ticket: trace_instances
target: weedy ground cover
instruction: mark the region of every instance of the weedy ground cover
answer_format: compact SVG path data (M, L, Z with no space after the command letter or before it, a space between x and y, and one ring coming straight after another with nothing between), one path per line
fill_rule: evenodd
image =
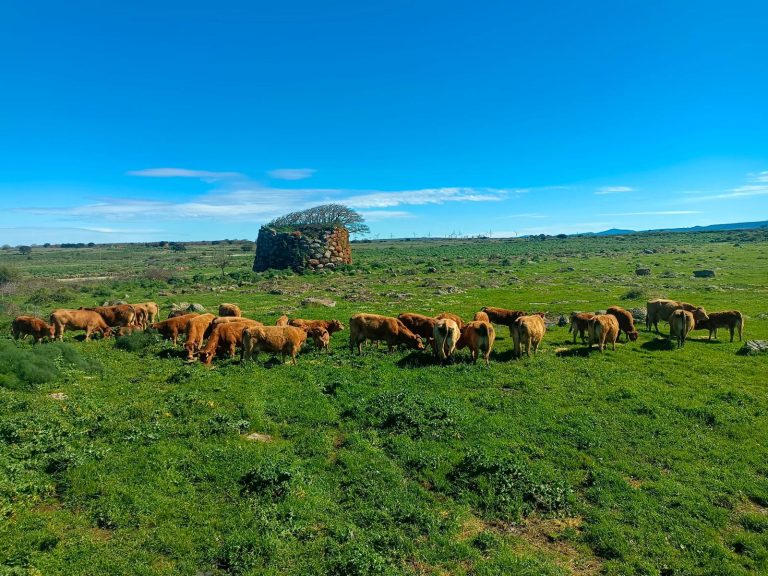
M158 247L34 248L31 258L0 250L0 264L16 271L3 286L0 349L0 573L7 574L752 574L768 572L768 358L737 355L741 343L728 343L727 330L713 343L701 331L680 351L643 327L638 341L601 354L574 343L566 328L550 327L538 356L513 361L511 337L501 326L490 368L469 364L466 350L453 365L438 367L425 352L366 350L362 356L349 354L345 330L332 339L331 353L304 352L295 367L266 359L246 365L230 360L216 361L212 369L184 362L182 353L149 334L89 342L68 332L63 343L37 346L9 339L11 316L115 300L200 303L213 310L219 302L237 302L248 316L272 323L282 312L297 317L348 319L354 312L457 312L468 318L484 304L558 314L603 309L612 304L642 308L647 298L664 295L704 305L709 310L740 309L746 316L746 337L768 339L768 238L762 231L708 234L656 234L603 238L370 242L353 244L354 265L332 273L250 272L252 257L235 243L189 245L184 252ZM332 299L334 309L301 305L308 296ZM223 252L234 255L223 279L216 260ZM715 269L715 278L692 278L693 269ZM651 268L651 276L636 276L639 267ZM267 441L248 440L254 432Z

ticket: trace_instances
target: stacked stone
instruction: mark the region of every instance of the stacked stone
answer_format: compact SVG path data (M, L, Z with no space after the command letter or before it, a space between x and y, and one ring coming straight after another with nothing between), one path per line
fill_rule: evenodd
M348 231L342 227L315 227L307 226L297 228L290 232L278 232L272 228L262 227L258 235L256 256L253 267L254 271L263 271L270 268L282 269L291 268L297 271L312 270L333 269L342 264L352 263Z

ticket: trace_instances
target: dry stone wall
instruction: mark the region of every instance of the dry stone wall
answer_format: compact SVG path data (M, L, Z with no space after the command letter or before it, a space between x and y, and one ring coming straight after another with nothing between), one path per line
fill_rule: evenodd
M270 269L283 269L290 268L297 271L310 270L333 269L340 265L352 263L348 231L342 227L322 227L310 226L298 227L290 231L280 231L263 225L259 232L253 270L258 272Z

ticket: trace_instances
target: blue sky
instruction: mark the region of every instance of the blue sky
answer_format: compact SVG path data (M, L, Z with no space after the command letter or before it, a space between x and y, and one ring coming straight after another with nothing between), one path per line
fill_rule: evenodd
M502 235L595 231L613 227L643 229L768 219L768 2L438 2L142 2L59 2L11 0L3 4L0 35L0 244L255 238L259 225L279 214L328 201L347 203L366 215L374 237L492 233Z

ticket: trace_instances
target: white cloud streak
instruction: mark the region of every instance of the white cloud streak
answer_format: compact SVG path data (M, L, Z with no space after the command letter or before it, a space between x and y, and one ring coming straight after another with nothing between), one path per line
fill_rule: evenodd
M622 193L626 193L633 192L634 188L626 186L606 186L600 188L593 193L596 195L604 195Z
M751 182L760 183L768 183L768 171L762 171L756 174L749 174L749 178Z
M294 168L290 169L276 169L267 173L272 179L286 180L297 180L306 179L312 177L316 171L315 169L307 168Z
M179 168L150 168L146 169L128 171L127 174L131 176L159 178L194 178L210 182L227 179L243 178L243 175L237 172L220 172L201 170L195 170Z
M386 208L404 205L437 205L449 202L487 202L500 201L506 199L511 191L500 189L476 188L434 188L403 191L394 191L390 192L376 191L360 194L348 197L340 202L354 208Z

